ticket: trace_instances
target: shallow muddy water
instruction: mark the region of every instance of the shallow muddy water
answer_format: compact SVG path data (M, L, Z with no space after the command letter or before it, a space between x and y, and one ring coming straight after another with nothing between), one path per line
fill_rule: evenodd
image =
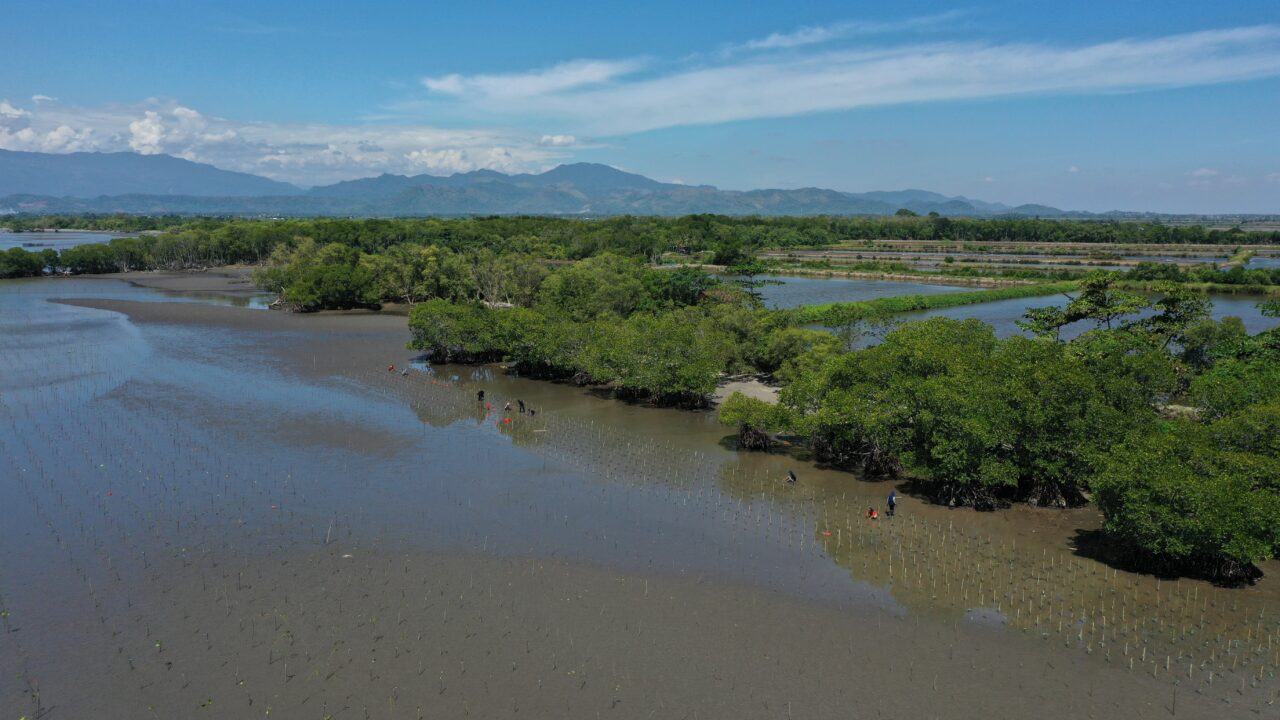
M712 414L629 406L575 387L510 377L499 368L414 365L403 317L353 313L306 317L215 306L110 280L0 282L0 560L0 707L15 718L274 717L294 718L551 717L1110 717L1254 717L1275 709L1277 567L1258 586L1234 591L1189 581L1167 582L1117 571L1073 553L1076 532L1097 528L1093 511L973 513L936 507L905 497L898 517L872 522L862 517L890 488L785 457L737 453ZM502 411L520 398L536 415ZM789 467L801 477L795 486L779 481Z

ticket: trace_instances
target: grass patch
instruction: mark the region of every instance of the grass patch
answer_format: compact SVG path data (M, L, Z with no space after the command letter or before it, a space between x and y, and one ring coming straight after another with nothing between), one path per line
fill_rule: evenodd
M1273 297L1280 297L1280 286L1260 284L1236 284L1205 282L1183 282L1177 284L1182 287L1206 293L1223 294L1258 295ZM1116 284L1117 288L1140 292L1157 292L1161 281L1127 280L1119 280Z

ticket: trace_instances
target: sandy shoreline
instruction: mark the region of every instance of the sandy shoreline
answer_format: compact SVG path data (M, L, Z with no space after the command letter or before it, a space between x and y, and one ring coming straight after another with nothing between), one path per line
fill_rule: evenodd
M759 379L748 379L746 380L731 380L720 384L713 396L713 400L717 404L721 403L735 393L740 393L747 397L773 403L778 402L779 387L767 384Z
M234 296L262 293L253 283L252 275L257 268L253 266L224 266L200 271L170 271L162 270L80 275L74 277L120 280L142 287L174 292L219 293Z

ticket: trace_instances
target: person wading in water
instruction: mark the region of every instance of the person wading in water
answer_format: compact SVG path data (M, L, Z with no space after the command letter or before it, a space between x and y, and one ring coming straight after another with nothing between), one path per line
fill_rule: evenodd
M896 495L896 490L891 490L887 500L887 512L888 516L894 516L897 502Z

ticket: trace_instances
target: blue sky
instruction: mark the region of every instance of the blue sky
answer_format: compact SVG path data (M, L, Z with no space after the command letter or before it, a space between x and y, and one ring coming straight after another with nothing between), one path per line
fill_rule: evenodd
M72 2L11 3L0 28L0 148L57 152L82 150L162 152L307 185L390 172L445 174L485 167L506 171L539 171L566 161L599 161L666 180L734 188L819 186L854 191L915 187L1009 203L1040 202L1070 209L1187 212L1280 212L1280 7L1274 2L901 2L676 3L542 2Z

